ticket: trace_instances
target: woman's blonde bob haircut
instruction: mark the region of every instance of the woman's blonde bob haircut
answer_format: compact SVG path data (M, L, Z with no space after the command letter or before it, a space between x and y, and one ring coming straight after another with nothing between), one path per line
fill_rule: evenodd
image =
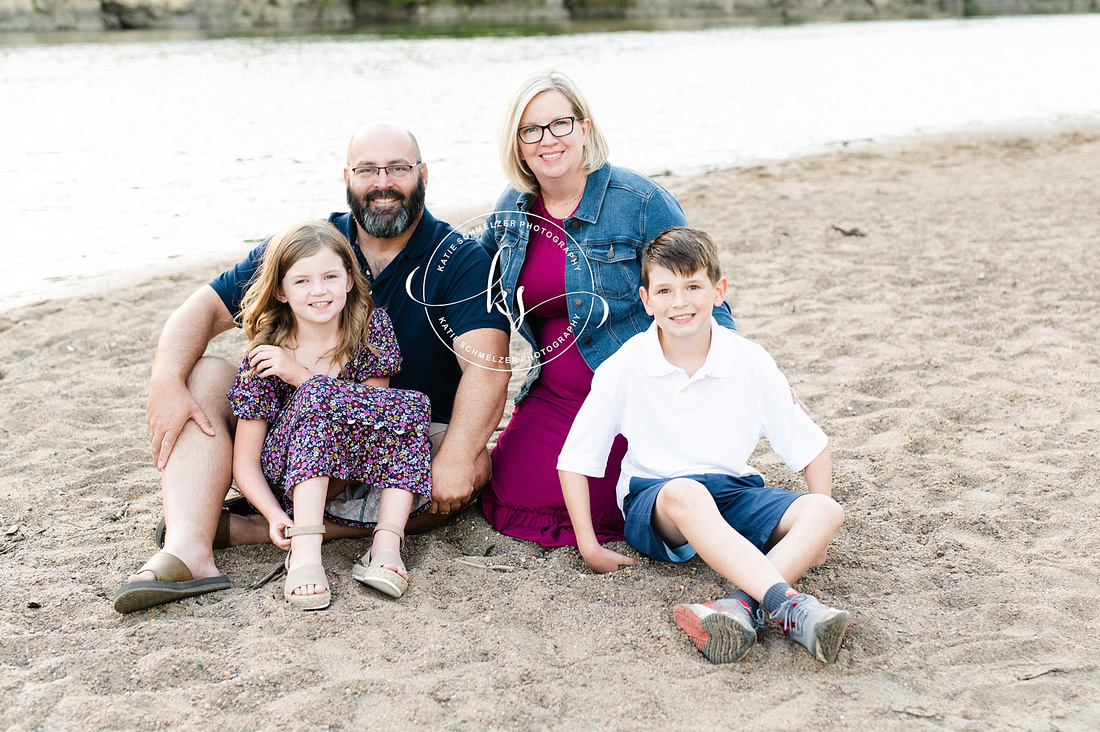
M348 241L332 223L321 220L312 220L294 224L274 236L269 242L263 254L261 263L242 300L239 320L248 341L249 350L261 345L297 347L297 324L290 305L277 299L283 279L294 264L327 248L339 256L352 282L344 308L340 314L340 339L332 354L333 360L344 363L354 357L365 338L374 308L368 285Z
M578 87L568 76L551 68L533 71L526 75L508 101L501 116L498 132L499 153L502 169L509 183L519 192L533 195L538 192L538 181L520 156L518 134L519 124L524 111L535 96L546 91L557 91L563 94L569 102L578 121L586 119L591 123L591 130L584 147L581 167L587 174L597 170L607 162L609 154L608 146L600 128L592 116L590 106Z

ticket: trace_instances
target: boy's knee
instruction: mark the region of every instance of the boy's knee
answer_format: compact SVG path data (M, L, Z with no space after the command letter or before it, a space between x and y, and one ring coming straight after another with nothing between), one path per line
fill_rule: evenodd
M706 504L714 505L714 501L706 487L697 481L685 478L677 478L670 481L663 486L658 494L657 501L663 504L665 508L673 510L682 509L691 510Z
M845 513L842 506L829 496L818 494L809 494L801 500L806 500L810 503L809 508L816 522L822 525L830 526L834 532L838 530L844 521Z

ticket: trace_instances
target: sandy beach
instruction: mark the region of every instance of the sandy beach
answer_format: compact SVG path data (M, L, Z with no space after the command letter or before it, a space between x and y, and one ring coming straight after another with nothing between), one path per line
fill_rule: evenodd
M782 636L773 623L744 662L711 666L672 622L672 605L726 596L729 585L697 559L679 567L646 560L612 575L592 575L572 547L548 550L494 533L475 508L432 534L410 538L405 551L413 581L405 598L393 602L351 580L350 567L367 542L341 540L326 545L325 558L334 596L330 609L308 615L284 604L281 578L254 588L283 557L273 545L216 551L233 589L121 617L109 599L128 574L155 552L152 529L160 516L159 476L150 463L144 414L151 358L163 320L187 295L231 262L222 261L96 295L44 302L0 313L0 558L4 589L0 610L0 729L581 729L1094 730L1100 728L1100 510L1097 475L1100 384L1100 129L949 136L873 145L687 179L661 179L682 202L691 224L709 230L720 244L740 332L769 350L832 441L835 496L848 514L826 566L811 570L799 587L853 613L838 663L825 667ZM803 483L762 446L754 463L772 483L800 491ZM234 332L216 339L209 352L237 361L243 342Z

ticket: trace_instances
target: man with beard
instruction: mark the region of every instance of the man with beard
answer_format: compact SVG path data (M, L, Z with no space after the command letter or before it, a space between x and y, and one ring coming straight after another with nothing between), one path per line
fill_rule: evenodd
M378 122L355 133L349 144L344 177L350 213L333 213L328 220L346 235L370 284L374 302L389 313L404 358L400 374L390 380L391 387L421 391L430 397L432 412L432 503L428 512L410 520L406 530L413 533L433 528L470 503L490 477L490 462L485 446L502 416L507 390L508 320L487 308L485 295L490 265L488 254L423 208L428 171L415 139L406 129ZM117 611L126 612L230 586L216 568L211 547L269 542L267 524L261 515L239 516L221 507L231 482L234 421L226 395L235 378L237 364L202 355L211 339L235 325L234 317L267 242L195 293L169 317L162 331L152 371L147 414L153 460L161 473L164 508L163 552L130 578L114 599ZM367 536L371 531L326 522L326 538Z

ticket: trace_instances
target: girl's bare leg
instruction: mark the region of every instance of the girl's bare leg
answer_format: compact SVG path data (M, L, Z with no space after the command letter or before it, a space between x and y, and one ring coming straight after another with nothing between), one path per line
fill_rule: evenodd
M411 510L414 496L412 492L395 488L387 488L382 491L379 510L379 523L388 522L404 528ZM389 531L380 531L375 534L372 549L372 555L378 551L392 551L400 556L401 550L401 538ZM388 564L383 567L397 573L404 579L408 580L408 572L402 567Z
M294 522L295 526L306 526L323 524L324 506L329 486L329 479L326 475L307 479L293 488ZM324 536L319 534L294 535L291 540L291 551L289 565L290 570L309 564L322 564L321 547ZM305 585L293 590L294 594L305 595L322 593L327 589L317 585Z

